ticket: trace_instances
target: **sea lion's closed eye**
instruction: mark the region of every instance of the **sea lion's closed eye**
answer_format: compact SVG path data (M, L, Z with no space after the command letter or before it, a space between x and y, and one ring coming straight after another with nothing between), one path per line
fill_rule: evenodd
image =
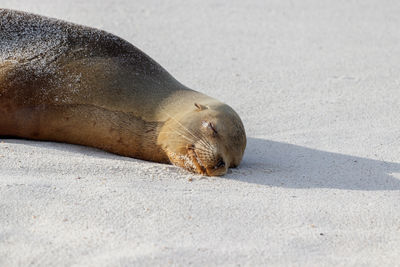
M213 123L212 122L204 121L203 120L202 125L203 127L207 129L212 131L212 133L216 135L217 133L218 135L218 133Z

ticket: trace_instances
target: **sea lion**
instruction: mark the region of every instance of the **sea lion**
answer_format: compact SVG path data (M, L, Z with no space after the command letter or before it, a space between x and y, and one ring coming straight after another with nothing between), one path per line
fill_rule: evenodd
M229 167L236 167L241 161L246 145L246 137L243 123L235 111L227 105L215 99L186 87L176 80L156 62L133 45L118 37L104 31L32 14L4 9L0 9L0 135L12 136L31 139L56 141L91 146L121 155L157 162L174 164L196 173L212 176L224 175Z

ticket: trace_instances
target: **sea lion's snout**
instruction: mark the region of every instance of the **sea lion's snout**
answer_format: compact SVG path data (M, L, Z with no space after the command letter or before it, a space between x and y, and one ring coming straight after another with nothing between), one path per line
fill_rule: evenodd
M228 168L237 166L240 162L242 158L246 142L246 138L243 125L235 112L230 107L225 104L220 103L208 106L196 103L194 109L179 117L171 116L161 131L158 141L162 146L168 157L171 163L184 168L189 171L203 175L212 176L221 176L227 173Z
M210 176L221 176L227 173L228 166L223 158L219 158L217 162L213 166L206 168L207 175Z
M223 158L224 157L214 155L211 151L198 147L197 149L195 145L187 145L187 153L190 160L192 164L188 164L192 167L188 169L196 173L209 176L219 176L224 175L227 171L228 166Z

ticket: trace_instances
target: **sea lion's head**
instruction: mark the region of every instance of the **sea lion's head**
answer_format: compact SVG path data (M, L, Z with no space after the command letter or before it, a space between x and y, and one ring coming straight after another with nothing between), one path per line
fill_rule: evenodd
M192 110L188 111L183 115L175 117L171 116L167 121L161 131L158 140L172 163L193 172L210 176L217 176L224 175L227 171L229 167L234 167L238 166L242 159L246 144L246 134L241 120L234 110L225 104L210 106L194 103Z

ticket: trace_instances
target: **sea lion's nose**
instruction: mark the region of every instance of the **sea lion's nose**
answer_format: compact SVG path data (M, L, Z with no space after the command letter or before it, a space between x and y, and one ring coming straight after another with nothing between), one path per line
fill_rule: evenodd
M220 158L217 163L214 167L215 169L219 169L220 168L225 167L225 163L223 159L221 158Z
M215 165L215 166L208 167L206 168L206 172L208 176L219 176L224 175L227 171L228 168L226 167L228 166L222 158L220 159L219 159Z

